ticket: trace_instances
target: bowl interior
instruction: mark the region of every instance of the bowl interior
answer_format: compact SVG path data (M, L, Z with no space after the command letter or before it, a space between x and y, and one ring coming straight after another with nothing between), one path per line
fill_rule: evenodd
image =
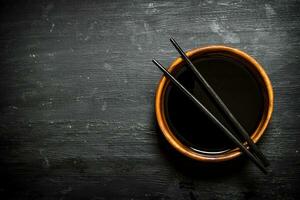
M268 83L268 78L266 81L266 75L258 63L252 58L240 51L230 48L214 47L216 48L197 49L188 53L190 58L198 69L247 131L255 142L260 138L269 119L268 115L270 110L270 97ZM160 97L160 103L159 107L161 115L161 122L158 116L159 125L167 139L176 149L188 156L200 160L226 160L237 156L240 152L222 132L215 127L211 121L207 119L202 112L198 110L194 104L172 84L166 79L161 81L161 91L157 93ZM188 90L224 124L232 131L235 131L230 124L217 109L205 91L198 82L193 74L185 65L181 59L177 59L171 66L169 70Z

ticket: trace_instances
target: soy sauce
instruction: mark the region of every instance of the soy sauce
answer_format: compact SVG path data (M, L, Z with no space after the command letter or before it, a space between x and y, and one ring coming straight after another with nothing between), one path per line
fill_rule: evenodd
M211 53L192 61L197 68L207 81L213 88L233 114L238 120L248 133L252 134L257 127L261 119L264 107L264 96L258 79L244 61L221 53ZM166 119L171 130L181 142L188 146L195 151L210 154L215 154L227 151L232 148L236 147L226 136L221 130L217 127L196 107L194 103L187 98L184 94L171 83L166 88L165 99L165 109ZM182 67L173 74L196 98L230 130L234 133L236 131L218 110L213 101L188 67Z

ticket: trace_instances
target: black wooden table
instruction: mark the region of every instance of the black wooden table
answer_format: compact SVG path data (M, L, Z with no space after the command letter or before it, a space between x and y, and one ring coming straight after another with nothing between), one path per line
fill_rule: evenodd
M8 1L1 2L0 41L1 48L0 55L0 176L0 199L164 199L295 199L299 198L300 148L300 11L300 1L242 1L236 0L212 1L110 1L23 1L19 4ZM271 161L271 172L265 176L249 161L243 158L218 165L208 165L189 160L176 153L166 142L159 132L154 113L154 96L157 83L162 74L151 62L151 58L157 58L167 66L178 55L168 40L170 36L175 37L185 50L213 44L223 44L241 49L256 58L264 67L271 79L275 94L275 108L271 124L259 145Z

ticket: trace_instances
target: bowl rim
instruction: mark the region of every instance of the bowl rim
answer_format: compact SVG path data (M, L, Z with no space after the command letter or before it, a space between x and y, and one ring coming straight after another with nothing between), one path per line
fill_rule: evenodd
M256 144L264 133L270 121L272 114L273 110L273 106L274 96L272 86L270 80L268 76L263 68L256 60L246 53L238 49L226 46L220 45L210 45L212 46L201 47L190 50L186 52L187 56L190 58L203 55L202 54L214 52L224 52L232 54L230 55L238 56L248 62L251 69L250 69L260 77L262 81L261 83L264 88L265 102L264 101L265 108L260 122L256 130L252 133L251 138ZM218 162L230 160L237 157L241 155L240 149L236 148L226 152L218 154L204 154L194 151L190 148L184 145L172 132L166 120L164 113L164 95L167 87L170 81L163 75L159 82L156 90L155 103L155 108L156 118L161 131L166 139L172 147L185 156L199 161L212 162ZM181 67L184 63L183 59L178 56L172 63L167 70L171 73L179 67Z

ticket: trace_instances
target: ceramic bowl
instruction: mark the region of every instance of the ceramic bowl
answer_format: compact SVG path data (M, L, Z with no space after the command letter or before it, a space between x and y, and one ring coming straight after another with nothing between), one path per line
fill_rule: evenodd
M188 57L192 59L198 58L206 54L211 53L222 53L241 59L246 62L249 69L256 77L263 92L264 98L264 107L261 119L255 131L251 135L252 140L257 143L264 133L269 122L270 121L273 109L273 91L271 83L266 73L261 65L253 58L244 52L240 50L234 48L223 46L207 46L209 47L197 48L186 52ZM210 155L195 151L181 142L171 130L166 118L164 110L165 97L166 89L171 82L164 76L159 82L156 92L155 103L155 109L157 121L162 133L171 146L183 155L188 157L199 161L210 162L217 162L226 161L237 157L241 155L241 151L237 148L231 149L228 151L217 154ZM176 73L176 69L177 70L185 65L184 61L180 58L178 58L169 66L168 71L171 73Z

